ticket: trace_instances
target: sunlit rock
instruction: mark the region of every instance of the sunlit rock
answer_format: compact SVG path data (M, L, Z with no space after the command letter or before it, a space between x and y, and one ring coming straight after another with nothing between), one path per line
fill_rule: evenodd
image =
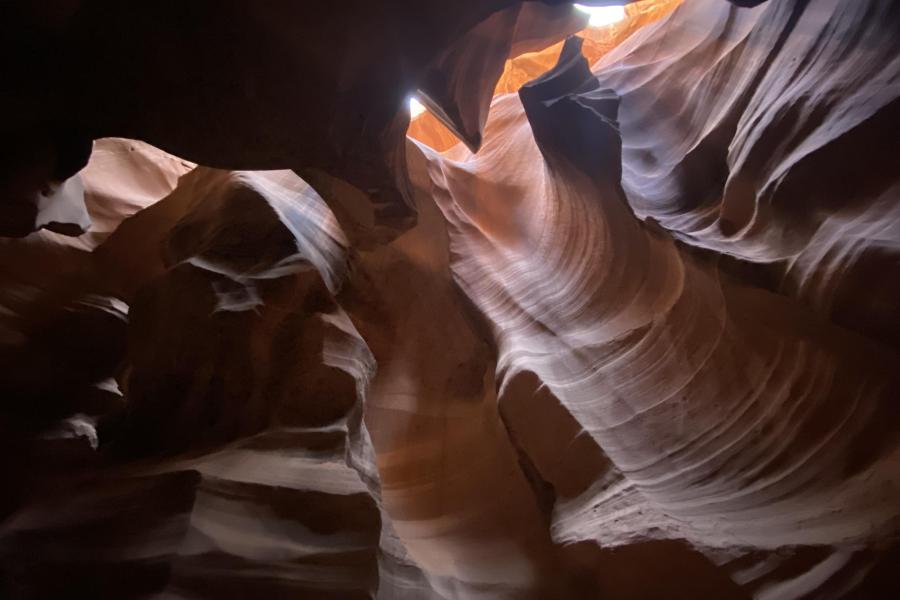
M9 2L0 9L4 87L0 106L0 393L0 596L12 598L377 598L381 600L639 598L790 599L900 597L898 530L900 519L900 202L900 37L900 5L882 0L644 0L633 3L480 1L315 4L291 2L83 2ZM427 110L410 116L411 98Z

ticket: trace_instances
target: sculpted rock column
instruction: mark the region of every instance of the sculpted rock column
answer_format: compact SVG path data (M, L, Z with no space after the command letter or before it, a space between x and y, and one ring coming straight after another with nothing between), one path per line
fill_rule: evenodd
M559 515L580 510L579 519L561 518L553 534L559 539L593 538L610 545L648 537L682 537L702 546L745 545L768 548L791 544L850 544L877 536L891 537L897 513L897 437L880 426L895 415L897 360L860 337L811 316L790 300L743 283L717 267L715 259L678 246L665 232L635 220L618 186L619 143L615 125L616 97L600 90L572 39L555 70L521 91L524 112L514 97L498 99L479 155L430 156L432 179L443 195L441 206L450 225L454 274L467 294L491 320L499 343L499 369L534 371L608 455L624 477L617 483L605 483L583 506L558 507Z

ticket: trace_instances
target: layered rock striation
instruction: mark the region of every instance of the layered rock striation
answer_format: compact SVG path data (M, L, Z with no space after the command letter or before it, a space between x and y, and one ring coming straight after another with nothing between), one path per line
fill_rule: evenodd
M879 0L637 1L614 29L583 31L584 18L563 3L482 2L308 7L286 2L127 6L95 0L37 8L10 2L3 43L29 45L63 91L46 98L49 83L19 63L5 65L14 91L2 100L24 116L3 121L2 134L19 152L2 164L4 236L0 249L0 430L3 434L0 588L6 597L223 598L797 598L895 598L900 489L898 258L899 7ZM406 97L415 91L432 112L407 129Z

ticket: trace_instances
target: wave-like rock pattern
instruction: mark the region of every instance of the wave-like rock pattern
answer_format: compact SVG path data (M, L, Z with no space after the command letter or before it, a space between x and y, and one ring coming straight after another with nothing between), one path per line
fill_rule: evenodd
M93 229L85 234L55 226L0 245L1 474L12 491L0 501L0 592L9 597L308 598L782 598L894 597L900 493L896 192L897 8L888 2L687 0L641 7L662 18L596 55L568 37L553 68L518 91L492 98L508 58L552 43L581 23L559 3L438 3L416 12L362 10L342 26L343 9L323 9L301 23L297 6L229 3L213 15L206 6L147 8L134 40L165 32L171 46L135 46L99 65L89 82L128 65L122 87L99 102L96 89L65 91L83 110L80 131L51 118L21 155L34 169L0 182L21 191L74 174L82 136L130 132L212 166L196 166L138 141L99 140L78 180ZM72 42L75 56L102 56L126 30L127 9L92 0L73 12L30 12L40 41ZM403 136L402 95L415 88L428 97L435 112L464 142L444 151ZM210 30L231 33L206 47L180 29L207 15ZM283 66L299 65L321 95L304 95ZM162 103L151 113L118 101L143 92ZM417 18L427 25L397 46L384 41ZM2 130L19 137L52 101ZM200 51L186 72L167 70L186 50ZM5 233L27 234L38 222L27 214ZM275 99L269 110L238 119L259 98ZM14 104L44 86L29 74ZM357 33L344 55L322 45ZM296 172L212 169L290 167ZM185 88L188 74L206 83Z
M511 96L494 105L505 128L497 143L466 159L434 162L436 194L454 228L455 274L466 292L496 326L501 371L534 370L625 475L624 484L600 491L592 508L598 516L595 530L579 526L578 531L614 544L617 534L649 536L654 529L712 545L781 546L789 543L826 544L890 534L896 506L894 436L882 426L891 420L897 389L895 358L870 342L809 315L788 299L739 281L706 258L684 250L663 232L646 227L635 218L617 185L618 137L614 124L619 100L599 87L572 42L556 70L521 91L524 108ZM613 502L634 486L649 503L646 513L637 510L611 525L603 502ZM496 160L511 141L523 161L542 168L506 170ZM502 198L505 223L483 208L485 198ZM763 506L772 511L772 532L761 527L757 511ZM856 504L853 525L835 509ZM882 440L882 451L872 453L873 434ZM647 519L647 534L641 534L640 519Z
M128 350L124 370L115 370L127 401L124 408L79 422L90 436L79 436L79 431L39 431L28 444L47 464L47 473L28 490L23 507L7 518L2 531L5 591L12 597L51 597L66 590L118 597L141 597L150 592L169 597L244 597L255 592L275 597L370 598L380 586L389 592L392 573L401 586L423 578L404 554L388 555L391 537L389 517L380 510L378 478L360 404L375 365L368 350L344 312L331 299L327 263L340 264L343 242L323 204L293 202L311 189L292 173L251 174L199 169L184 177L173 194L127 221L99 248L149 265L142 271L129 271L127 281L116 282L117 269L108 271L104 283L128 302ZM60 467L60 443L76 445L83 456ZM158 241L158 245L128 245L135 231ZM111 259L99 251L89 256L103 268ZM105 371L82 373L82 378L108 376L113 363ZM102 331L94 325L81 338L89 340ZM67 497L50 499L50 490L67 490ZM249 255L243 252L255 239L258 245ZM69 333L57 326L50 329L55 336ZM104 576L111 568L120 576Z
M779 86L798 85L775 60L798 61L797 48L817 44L803 84L819 93L821 80L841 71L859 73L854 52L869 58L868 39L886 34L895 18L886 5L854 8L827 3L770 3L749 13L710 2L692 2L678 9L668 20L647 27L595 65L593 76L571 46L554 72L521 90L523 108L514 96L496 99L482 149L476 156L457 148L439 156L427 149L435 197L450 222L456 280L494 326L500 371L508 377L525 370L536 373L613 463L587 492L555 505L553 530L556 539L618 545L649 538L685 538L700 547L777 549L798 546L840 546L802 581L758 586L761 596L800 595L845 577L839 573L866 542L889 547L897 537L897 352L882 344L893 323L876 299L888 297L892 278L875 285L876 300L860 307L862 326L852 321L844 290L841 320L829 318L833 292L866 265L859 257L892 255L893 238L888 198L898 174L884 165L885 137L868 147L874 160L849 165L887 192L870 201L865 188L840 188L845 207L857 203L856 211L800 210L765 221L771 201L755 212L756 224L727 239L690 228L702 215L726 215L730 187L742 177L759 184L731 154L743 145L783 169L796 203L810 191L818 199L820 180L803 190L802 182L835 159L842 127L862 137L897 129L890 111L878 114L881 129L867 122L873 105L891 98L890 69L842 95L833 114L823 93L815 129L789 120L798 132L788 143L763 98L786 100ZM720 181L689 169L722 166L728 184L719 191L705 183ZM809 155L802 166L786 155L794 144L828 148ZM717 105L727 105L732 122L744 126L723 135ZM815 243L803 239L804 219L825 223L813 228ZM840 32L868 27L874 35L849 39ZM894 63L887 57L866 65L873 71ZM874 98L851 111L856 93ZM832 86L848 82L835 75Z
M897 169L900 75L896 34L900 19L897 3L871 2L769 2L751 10L737 10L712 2L687 2L669 23L650 25L602 59L595 67L600 85L614 90L621 98L619 118L623 141L623 188L640 218L653 218L687 243L769 266L765 278L777 291L799 299L826 318L897 348L898 334L890 307L896 303L897 209ZM861 284L869 289L865 294L853 293ZM703 21L704 28L689 25Z

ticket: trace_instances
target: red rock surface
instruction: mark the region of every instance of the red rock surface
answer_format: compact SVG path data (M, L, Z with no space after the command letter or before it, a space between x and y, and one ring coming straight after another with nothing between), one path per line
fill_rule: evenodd
M481 2L319 5L285 2L118 3L86 0L4 6L3 45L31 53L0 65L10 91L2 100L4 240L0 241L0 596L14 598L739 598L895 598L900 489L899 163L900 5L880 0L638 2L618 28L571 37L584 20L560 3ZM449 130L407 129L406 95L417 90Z

